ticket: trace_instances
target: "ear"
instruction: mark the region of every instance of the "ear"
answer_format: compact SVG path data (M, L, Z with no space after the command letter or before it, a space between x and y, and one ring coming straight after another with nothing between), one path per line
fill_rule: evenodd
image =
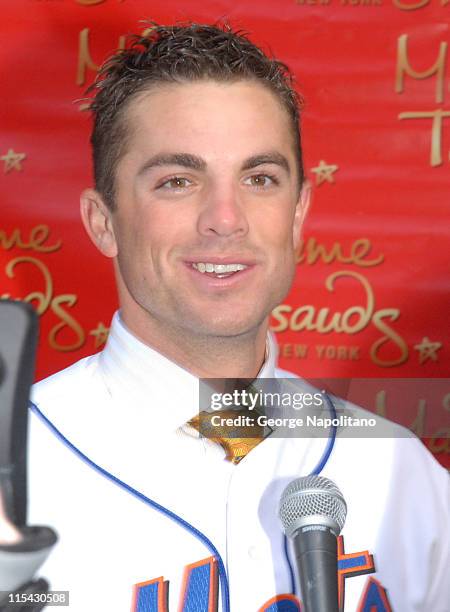
M293 241L295 249L299 249L302 230L310 205L311 199L311 184L307 179L304 183L300 192L296 206L293 227Z
M87 189L82 192L80 199L80 210L83 223L86 230L91 240L103 255L107 257L112 258L117 255L117 245L114 233L112 221L112 214L102 197L95 189Z

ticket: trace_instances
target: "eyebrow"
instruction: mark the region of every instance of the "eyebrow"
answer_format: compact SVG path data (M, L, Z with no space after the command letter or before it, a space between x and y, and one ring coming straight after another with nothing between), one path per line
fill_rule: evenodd
M152 168L173 165L200 171L206 170L207 164L201 157L187 153L176 153L165 153L157 154L145 162L138 171L138 175L141 175ZM264 164L274 164L280 166L290 175L290 166L288 161L285 156L275 151L256 155L249 158L243 163L242 168L244 171L252 169Z
M283 155L275 151L253 156L246 160L242 166L242 170L249 170L254 168L260 165L267 164L274 164L279 166L283 168L290 175L290 166L287 158Z
M195 155L186 153L170 153L166 154L162 154L158 154L152 157L144 163L138 171L138 175L141 175L151 168L164 166L175 165L195 170L206 170L206 162L201 158Z

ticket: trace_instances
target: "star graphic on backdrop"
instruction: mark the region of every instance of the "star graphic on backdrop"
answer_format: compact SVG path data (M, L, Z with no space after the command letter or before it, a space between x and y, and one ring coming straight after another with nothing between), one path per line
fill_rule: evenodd
M316 185L320 185L324 182L335 183L333 174L339 169L338 165L332 164L327 164L324 160L320 160L318 166L311 168L311 172L316 173Z
M425 336L419 344L414 345L414 347L419 353L419 363L422 364L426 362L429 359L435 361L439 360L438 359L437 351L442 347L442 342L431 342L428 337Z
M97 328L90 330L89 335L95 336L95 348L99 348L100 346L104 345L107 339L109 331L109 328L104 326L103 322L99 322Z
M4 162L4 173L7 173L13 169L19 171L23 170L21 163L26 157L26 153L15 153L13 149L9 149L7 153L0 157L0 160Z

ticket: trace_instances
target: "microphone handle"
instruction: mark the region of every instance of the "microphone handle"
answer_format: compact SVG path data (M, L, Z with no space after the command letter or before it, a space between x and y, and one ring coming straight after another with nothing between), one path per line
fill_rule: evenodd
M337 568L337 538L330 528L320 525L301 527L293 538L293 545L302 596L302 609L306 612L339 612Z

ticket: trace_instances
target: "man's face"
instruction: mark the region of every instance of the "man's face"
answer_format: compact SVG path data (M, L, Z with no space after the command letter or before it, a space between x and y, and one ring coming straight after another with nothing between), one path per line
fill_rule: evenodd
M163 85L154 88L133 101L127 111L129 138L127 152L119 162L116 175L116 208L111 217L117 256L122 317L137 334L136 323L151 320L180 333L202 336L228 337L251 333L266 324L268 314L286 295L295 272L294 249L302 220L295 153L289 118L272 93L261 85L248 81L226 84L210 81Z

